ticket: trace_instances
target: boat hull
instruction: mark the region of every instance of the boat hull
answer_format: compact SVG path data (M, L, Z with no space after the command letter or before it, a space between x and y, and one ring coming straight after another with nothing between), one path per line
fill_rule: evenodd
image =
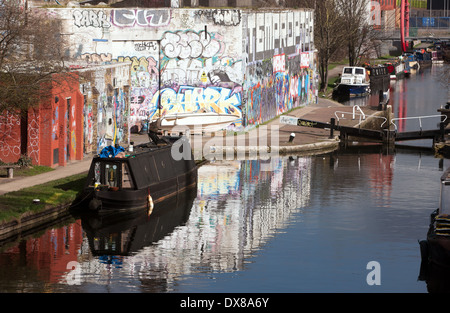
M158 130L175 131L181 131L188 129L193 131L212 132L225 129L232 124L237 122L240 118L238 116L231 114L225 114L210 112L206 113L180 113L164 116L156 121L156 126Z
M178 176L177 179L172 179L160 184L156 184L147 188L134 190L118 190L114 191L109 189L95 189L95 187L87 187L84 191L84 195L89 195L84 203L85 207L92 211L109 210L127 210L145 208L151 208L152 206L169 198L177 196L177 194L184 192L187 190L196 188L197 184L196 179L197 175L196 169L182 176ZM178 184L181 180L185 181L184 183Z
M110 210L127 210L146 207L150 209L157 203L197 186L197 165L193 158L188 139L184 137L174 143L161 143L150 145L146 144L135 146L134 151L123 157L94 157L88 174L86 186L71 206L72 210L87 210L91 211ZM188 154L183 154L180 150L187 150Z
M369 94L370 91L369 84L356 85L346 84L341 83L337 86L337 90L338 94L339 94L351 97L365 96Z

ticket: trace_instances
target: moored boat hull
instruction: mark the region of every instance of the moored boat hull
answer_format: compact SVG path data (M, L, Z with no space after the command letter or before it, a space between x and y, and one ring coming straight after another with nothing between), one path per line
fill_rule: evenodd
M197 166L193 158L188 139L184 138L174 143L170 142L140 145L134 148L135 152L131 152L122 157L102 157L98 156L93 159L84 190L77 198L72 205L72 210L88 210L92 211L107 210L125 210L146 207L151 208L154 204L174 196L188 189L196 187L197 181Z

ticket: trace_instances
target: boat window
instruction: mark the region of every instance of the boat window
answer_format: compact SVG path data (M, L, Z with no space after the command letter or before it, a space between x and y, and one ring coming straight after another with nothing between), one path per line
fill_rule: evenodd
M344 68L344 73L347 74L352 74L352 68Z
M119 173L117 164L105 164L105 173L104 171L105 177L105 184L111 187L119 187L119 180L118 182L119 174L118 176Z
M128 164L124 163L122 163L122 188L134 188L134 186L131 175L129 169Z
M359 68L356 68L355 71L356 74L364 74L364 70Z

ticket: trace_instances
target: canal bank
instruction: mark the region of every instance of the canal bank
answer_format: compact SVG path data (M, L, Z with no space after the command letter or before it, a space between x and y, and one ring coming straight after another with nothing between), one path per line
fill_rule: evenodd
M205 134L205 136L194 134L190 136L193 147L194 157L208 158L212 156L217 159L234 158L270 157L280 154L288 154L303 155L330 152L338 148L339 140L335 134L330 137L330 130L281 124L279 117L266 124L234 136L223 136L223 133L217 134ZM4 178L0 179L0 195L79 174L88 171L93 156L89 156L80 161L71 162L66 167L58 167L54 171L30 177L18 177L10 179ZM38 213L24 213L20 217L0 224L0 240L40 227L51 222L57 218L67 214L68 202L55 205L47 205L45 209ZM353 126L365 122L358 117L353 118L353 107L348 107L328 99L321 98L316 104L291 111L286 115L322 122L329 122L331 118L339 117L339 123ZM148 141L147 135L132 134L134 145ZM382 113L367 107L362 109L366 116L378 115Z

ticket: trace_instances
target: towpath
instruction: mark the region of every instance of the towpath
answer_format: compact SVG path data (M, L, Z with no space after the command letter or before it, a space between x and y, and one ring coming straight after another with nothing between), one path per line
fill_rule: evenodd
M259 148L266 146L272 151L278 150L288 153L313 153L319 151L332 150L336 148L338 143L336 138L329 139L330 132L326 130L313 128L295 126L280 124L280 119L276 118L265 125L253 129L241 134L234 136L234 140L231 145L235 151L243 146L248 149ZM49 172L29 177L0 178L0 195L47 182L88 171L93 156L86 156L82 161L73 161L63 167L56 167L54 171ZM322 98L315 104L293 110L288 115L323 122L329 122L331 117L335 117L336 111L343 112L347 112L345 120L339 121L349 123L353 126L358 123L358 120L351 120L352 107L342 105L334 101ZM203 152L205 157L211 151L216 152L224 147L230 146L230 141L226 141L228 137L218 136L213 137L197 135L192 134L190 143L194 146L194 157ZM144 142L148 142L148 136L144 135L132 134L130 141L134 141L135 145ZM370 115L376 112L368 108L362 107L365 114ZM289 138L292 133L296 135L294 141L289 143ZM274 137L270 135L275 133L279 133ZM339 113L341 117L345 113ZM202 147L197 149L195 147Z

